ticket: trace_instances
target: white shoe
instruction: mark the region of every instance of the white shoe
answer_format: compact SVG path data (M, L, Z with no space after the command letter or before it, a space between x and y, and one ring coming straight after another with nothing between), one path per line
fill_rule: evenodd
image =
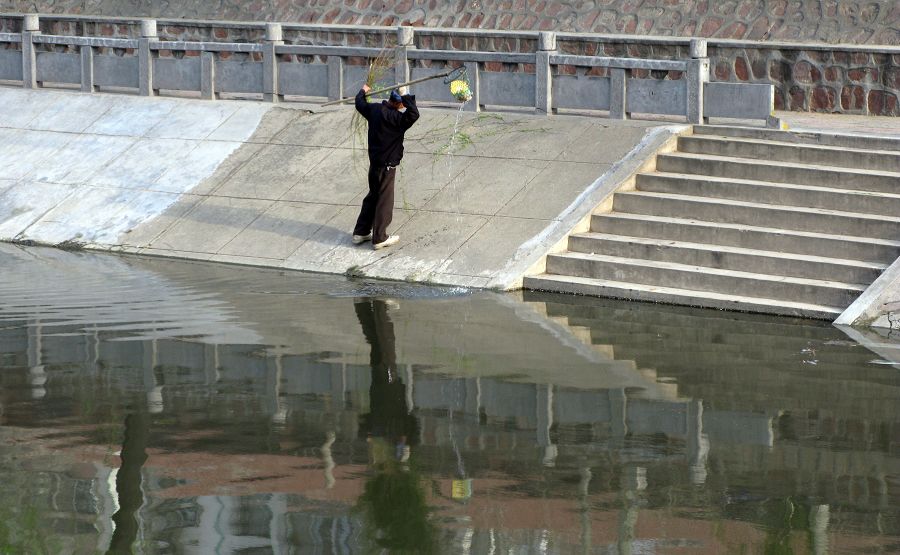
M366 235L352 235L352 243L356 245L361 244L372 239L372 234L370 233Z
M377 250L396 244L399 240L399 236L395 235L391 235L381 243L374 243L373 246L374 249Z

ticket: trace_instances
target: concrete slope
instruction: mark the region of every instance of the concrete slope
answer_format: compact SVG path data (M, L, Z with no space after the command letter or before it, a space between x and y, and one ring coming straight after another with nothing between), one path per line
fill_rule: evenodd
M656 161L656 171L635 176L634 189L615 193L611 212L597 211L592 220L590 231L569 237L568 252L548 255L545 274L525 279L528 288L834 320L858 299L900 255L900 140L883 137L865 140L833 134L793 133L745 128L698 126L692 135L679 137L677 152L661 154Z
M494 288L520 287L523 275L678 129L647 122L614 122L578 117L543 117L521 114L478 114L425 105L420 120L409 133L397 183L394 221L389 231L402 237L397 247L374 252L369 244L353 246L349 238L365 191L367 162L361 139L351 132L352 106L320 110L316 106L232 101L217 102L0 88L0 240L7 240L401 280Z
M48 244L73 243L109 246L119 244L127 233L176 204L178 200L209 176L250 138L268 107L257 103L197 103L178 100L42 91L30 92L13 89L0 89L0 236L3 240L17 239Z

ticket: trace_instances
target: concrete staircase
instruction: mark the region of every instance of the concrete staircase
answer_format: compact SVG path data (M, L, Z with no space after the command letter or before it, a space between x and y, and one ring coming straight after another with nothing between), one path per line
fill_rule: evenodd
M900 141L884 138L808 133L801 134L761 129L696 125L692 135L679 138L677 151L657 157L656 172L636 175L634 189L614 194L612 211L593 214L589 232L570 235L567 252L548 256L545 274L525 278L524 287L533 289L835 320L900 253Z

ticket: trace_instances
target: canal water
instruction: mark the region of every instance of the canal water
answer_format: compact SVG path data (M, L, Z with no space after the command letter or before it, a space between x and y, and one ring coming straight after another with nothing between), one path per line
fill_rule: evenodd
M500 553L705 554L900 553L900 370L827 323L548 294L475 292L207 264L0 245L0 554L160 553Z

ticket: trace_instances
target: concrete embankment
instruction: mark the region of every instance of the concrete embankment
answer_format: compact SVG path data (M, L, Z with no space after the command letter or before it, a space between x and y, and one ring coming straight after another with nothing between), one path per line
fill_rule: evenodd
M621 122L575 117L544 117L507 113L477 114L424 106L421 119L408 134L406 155L397 182L394 222L390 231L402 237L399 246L379 251L351 244L349 235L365 192L366 153L351 131L351 106L323 110L298 104L287 107L241 101L209 103L183 99L0 89L0 239L331 273L349 273L381 278L504 289L521 285L522 276L681 127L634 121Z

